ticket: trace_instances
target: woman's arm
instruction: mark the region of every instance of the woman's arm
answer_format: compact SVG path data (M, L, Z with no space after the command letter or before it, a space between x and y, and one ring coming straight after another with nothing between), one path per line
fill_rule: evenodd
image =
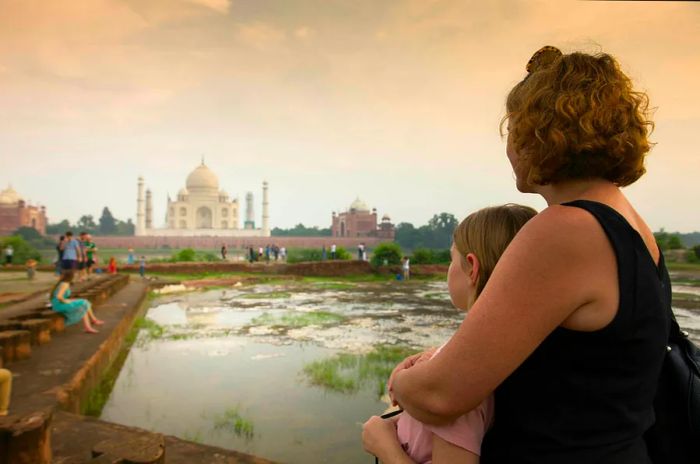
M421 363L395 374L393 384L395 398L415 419L432 424L445 423L474 408L523 362L554 329L581 308L591 309L618 307L610 302L610 289L617 293L617 273L614 253L601 227L591 215L577 208L552 206L529 221L513 240L497 265L487 285L456 333L442 350L440 355L428 363Z
M58 286L58 291L56 296L59 301L65 303L69 302L69 300L64 298L64 296L66 292L69 287L69 283L63 282Z

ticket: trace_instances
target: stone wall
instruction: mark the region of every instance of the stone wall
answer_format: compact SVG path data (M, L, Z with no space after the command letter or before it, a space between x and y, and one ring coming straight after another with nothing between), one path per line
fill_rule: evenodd
M292 248L320 248L325 245L327 249L333 244L344 247L353 252L360 242L371 248L386 239L367 237L273 237L220 237L210 236L188 237L128 236L95 236L93 239L99 248L121 248L148 249L171 248L201 248L215 249L221 247L224 242L229 249L244 248L249 246L258 247L274 244L281 247Z

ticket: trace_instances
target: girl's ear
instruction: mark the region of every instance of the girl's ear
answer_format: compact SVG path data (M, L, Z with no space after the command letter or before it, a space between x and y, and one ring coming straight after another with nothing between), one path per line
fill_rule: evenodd
M479 275L480 263L477 256L473 253L469 253L465 257L468 265L467 268L468 277L472 285L476 286L478 279Z

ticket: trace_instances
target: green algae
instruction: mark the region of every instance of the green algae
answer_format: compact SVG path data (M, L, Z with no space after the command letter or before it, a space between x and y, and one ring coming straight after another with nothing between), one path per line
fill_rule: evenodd
M267 292L249 293L242 295L242 298L249 299L282 299L291 297L291 293L282 291L275 291L271 292Z
M243 438L248 440L253 438L254 434L254 425L252 421L242 416L239 411L239 407L233 407L225 410L223 414L216 417L214 421L214 430L224 430L234 434L238 437Z
M347 394L355 393L365 386L374 384L376 397L380 398L385 392L385 385L390 374L396 365L406 357L417 351L408 347L398 346L378 345L370 352L364 355L358 354L340 353L330 358L309 363L304 366L302 373L310 384L332 392Z
M341 323L345 321L346 317L334 313L323 311L290 313L279 315L274 315L267 312L251 320L251 325L256 326L280 326L298 328L313 325L332 325Z

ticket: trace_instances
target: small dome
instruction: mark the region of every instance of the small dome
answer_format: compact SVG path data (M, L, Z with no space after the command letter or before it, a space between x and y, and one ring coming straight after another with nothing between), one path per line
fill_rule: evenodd
M22 199L16 191L10 186L0 193L0 204L10 205L14 205L20 202Z
M354 210L364 212L368 212L369 208L365 202L359 199L359 197L355 199L350 206L350 210Z
M384 214L382 217L382 221L387 221L387 222L391 220L389 215L388 214Z
M219 190L219 182L217 176L203 163L188 175L186 182L186 186L189 191L198 190L204 190L216 192Z

